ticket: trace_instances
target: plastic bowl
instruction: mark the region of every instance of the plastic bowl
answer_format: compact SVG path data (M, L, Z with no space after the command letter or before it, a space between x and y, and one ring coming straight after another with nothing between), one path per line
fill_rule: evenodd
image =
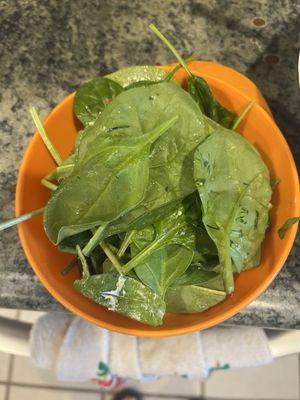
M18 230L23 249L32 268L43 284L53 296L69 310L88 321L104 328L126 334L149 337L160 337L183 334L208 328L229 318L244 308L267 288L281 269L291 249L296 233L296 225L288 230L283 240L279 238L277 230L288 218L299 214L299 192L297 172L293 158L286 141L272 118L270 110L256 86L244 76L231 69L218 64L207 62L191 62L190 67L192 72L205 78L221 103L238 114L251 99L257 100L238 131L256 146L268 167L272 178L277 178L281 182L276 187L272 198L273 208L271 212L272 229L267 232L262 248L262 259L259 267L242 273L235 278L235 292L223 302L204 312L196 314L167 314L161 327L150 327L112 312L83 297L72 288L72 282L79 277L76 270L65 277L61 276L62 271L72 256L60 252L48 239L44 231L41 216L32 219L19 225ZM50 192L40 184L40 180L54 168L54 163L37 133L35 133L27 149L20 168L16 192L16 216L46 205ZM52 111L44 123L49 136L64 159L71 151L77 132L81 126L73 113L74 94L71 94ZM175 77L183 84L186 78L184 71L179 71ZM170 70L172 66L163 66L164 70Z

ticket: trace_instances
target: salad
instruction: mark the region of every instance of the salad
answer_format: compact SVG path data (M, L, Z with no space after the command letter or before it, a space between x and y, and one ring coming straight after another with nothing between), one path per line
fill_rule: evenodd
M154 66L136 66L122 69L105 77L99 77L85 83L76 92L74 103L74 114L83 123L72 152L64 162L51 143L35 110L31 109L33 119L41 136L58 166L40 182L51 190L51 197L45 207L0 225L2 229L42 213L46 235L61 251L74 254L74 260L61 272L64 276L73 268L79 268L82 278L74 282L74 289L86 297L110 310L152 326L162 325L164 313L199 313L221 302L234 291L234 274L258 266L260 262L260 248L269 224L269 214L272 189L268 170L256 148L235 131L254 102L249 103L239 117L219 103L204 79L191 73L187 63L155 26L150 25L151 29L171 51L179 63L168 73ZM182 67L187 73L186 91L179 85L174 75Z

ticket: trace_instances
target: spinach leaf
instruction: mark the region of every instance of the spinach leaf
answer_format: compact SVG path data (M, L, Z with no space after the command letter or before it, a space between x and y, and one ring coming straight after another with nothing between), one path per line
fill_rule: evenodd
M126 86L125 90L129 90L133 88L139 87L143 87L153 85L159 83L155 81L145 80L141 80L143 81L134 82Z
M225 291L223 279L221 273L217 272L217 275L209 280L202 282L200 286L206 288L224 292Z
M220 127L202 143L198 147L195 153L194 176L201 200L203 211L203 221L208 233L215 243L218 249L219 257L223 272L224 285L228 293L233 292L232 259L237 270L241 271L256 254L264 237L268 221L268 215L270 207L271 191L269 173L259 154L255 148L242 137L233 131L226 130Z
M111 261L107 258L108 259L104 260L103 265L102 263L103 273L115 273L115 268Z
M116 276L110 273L91 276L85 279L78 280L74 282L74 288L86 297L107 308L123 315L149 325L158 326L162 324L162 320L165 312L165 303L161 297L136 280L129 277L121 276Z
M131 84L142 81L158 82L162 81L166 78L167 74L164 70L154 66L133 66L124 68L117 71L108 75L106 77L116 82L124 88L125 88Z
M216 272L212 271L208 271L201 268L201 266L191 265L187 270L172 283L172 287L182 286L193 285L200 285L214 278L218 275Z
M132 242L134 235L135 237L136 231L134 231L136 230L126 231L125 235L121 235L123 236L122 241L118 250L117 255L119 258L123 257L129 247Z
M85 83L77 90L74 101L74 110L75 114L80 121L85 125L93 124L99 115L99 114L112 100L115 97L123 91L123 87L114 81L106 78L99 77L89 81Z
M183 67L179 64L172 69L172 70L168 72L164 79L156 80L148 80L150 79L145 80L141 80L131 83L130 84L126 86L126 90L128 90L135 87L146 86L156 84L162 82L171 82L178 85L179 83L174 77L175 73L180 69ZM193 60L194 60L194 55L193 55L189 57L184 61L187 63Z
M203 78L193 75L189 69L186 63L174 47L162 33L152 24L150 24L150 28L157 36L170 50L187 73L188 77L187 82L188 86L188 90L190 94L194 99L199 106L202 113L209 117L223 126L227 128L232 128L236 119L236 115L231 112L225 108L217 101L205 80Z
M92 268L89 269L92 271L91 275L103 273L103 265L106 259L106 255L105 254L102 250L100 246L97 246L90 255L87 259Z
M211 307L223 301L226 296L226 292L212 289L194 285L187 285L185 286L172 287L167 291L166 296L167 312L174 313L195 313L202 312Z
M181 88L168 83L161 83L143 88L137 88L121 93L110 105L115 111L110 112L110 108L105 109L93 127L87 128L77 147L81 158L83 152L91 157L97 135L102 136L97 126L102 124L110 130L114 126L111 120L111 114L118 116L121 108L127 119L118 120L119 126L127 126L130 119L130 126L142 127L145 131L152 129L154 124L159 123L179 114L178 122L166 134L153 144L150 157L149 181L145 197L138 207L110 223L106 233L108 235L148 225L170 210L175 208L180 200L196 189L193 178L193 153L198 144L202 142L206 136L204 121L195 103L189 95ZM126 133L129 129L124 128Z
M140 280L163 298L168 288L178 277L182 275L189 266L193 257L193 251L183 246L177 245L167 245L153 252L140 264L135 268L135 272ZM133 251L132 252L133 256L143 249L142 248L146 246L140 246L140 241L136 238L132 247Z
M186 169L184 163L186 157L207 135L204 130L203 116L199 112L196 104L182 88L168 83L135 88L124 92L114 99L110 105L102 112L93 126L86 128L81 136L76 148L75 165L82 159L90 158L98 152L97 141L102 142L103 134L114 136L118 134L133 136L153 130L157 126L169 119L178 116L178 121L168 133L159 139L151 149L150 158L150 168L163 168L180 167L180 171L174 170L178 174ZM179 187L188 185L194 189L191 178L187 184L179 181L178 175L176 182ZM163 188L165 192L172 191L172 186L166 187L166 183Z
M169 245L181 245L190 250L191 250L191 258L189 264L192 260L197 240L197 232L192 222L199 220L201 216L194 207L194 203L193 202L194 196L190 196L174 211L154 224L153 227L149 227L137 232L134 239L134 243L137 243L142 250L123 267L123 272L126 273L140 265L147 260L150 255L157 250ZM153 232L153 239L148 240L151 236L151 232ZM147 244L144 247L141 243Z
M158 208L180 200L188 194L194 191L193 170L193 152L195 148L205 137L203 118L199 113L196 105L188 94L181 88L169 83L162 83L143 88L137 88L121 93L100 115L93 126L85 128L77 143L75 151L75 167L69 178L64 180L53 196L56 204L59 197L64 199L60 204L61 213L56 213L53 199L49 203L49 208L53 209L52 217L47 218L48 232L51 228L50 237L59 242L66 237L91 228L100 224L100 220L93 218L93 222L86 223L80 220L83 211L79 210L78 219L80 226L72 227L68 221L64 222L66 218L73 220L78 218L74 215L78 210L78 200L86 205L90 203L92 197L84 187L91 186L94 192L99 187L103 186L108 176L106 168L102 173L97 166L104 163L100 155L104 153L109 159L118 160L124 154L117 151L121 145L131 154L129 139L138 142L141 135L169 119L179 115L179 119L166 135L165 140L162 136L151 148L150 158L149 183L147 187L145 197L139 207L124 217L123 221L116 221L117 227L112 223L107 231L113 233L121 231L135 221L139 221ZM105 207L113 207L117 201L124 203L124 196L118 194L123 192L127 197L135 193L121 189L114 193L113 200L109 200ZM137 172L133 189L147 183L147 179L142 178L143 174ZM135 157L136 168L130 169L131 175L139 169L141 162L139 158ZM62 206L69 203L67 211ZM65 195L60 196L63 186ZM59 239L58 231L63 227ZM65 187L72 190L65 191ZM109 144L114 143L116 148ZM55 227L49 227L53 223ZM121 212L125 214L125 209Z
M49 239L56 244L67 237L106 223L120 216L143 200L147 186L149 173L149 153L151 144L177 121L177 116L173 117L161 124L157 124L146 134L142 129L134 131L123 131L123 129L116 129L113 134L105 132L98 136L93 148L88 152L79 154L72 174L62 182L49 201L44 214L44 226ZM81 144L76 149L80 151Z
M174 201L160 207L156 208L152 210L148 210L141 205L138 206L123 216L112 222L108 225L105 235L107 237L122 232L133 230L139 230L144 228L154 223L162 218L166 216L171 212L178 208L181 203L180 201Z
M134 238L134 243L138 246L141 251L137 254L133 254L134 258L124 266L125 270L132 268L133 264L140 262L152 252L165 246L172 244L181 245L193 251L193 259L196 253L203 258L208 254L217 254L217 250L214 243L207 233L201 221L201 209L197 193L193 193L185 198L176 208L172 208L161 215L161 218L155 221L152 225L136 231Z
M60 251L69 253L73 254L77 254L76 247L76 245L78 245L82 248L86 247L85 246L89 241L92 237L92 235L91 231L87 230L79 233L78 234L69 236L65 238L65 239L58 243L58 247Z
M238 270L233 264L233 271L235 272L239 272L249 270L257 267L260 265L261 257L261 246L260 246L255 254L252 259L251 259L244 265L243 266L241 270Z
M204 79L198 76L192 75L187 78L188 90L189 92L199 106L203 114L210 118L214 121L218 123L222 126L226 128L232 128L236 119L236 115L225 108L217 101L207 83Z
M285 235L287 230L293 225L298 223L300 221L300 217L294 217L286 220L282 227L278 230L278 232L280 239L283 239Z

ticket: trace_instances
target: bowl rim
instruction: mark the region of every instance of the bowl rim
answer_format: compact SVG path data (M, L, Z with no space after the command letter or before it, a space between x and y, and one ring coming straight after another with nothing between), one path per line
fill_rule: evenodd
M293 225L286 234L285 238L286 242L284 249L276 263L276 267L271 270L268 275L255 289L245 296L245 298L232 306L221 314L213 317L206 321L201 321L194 324L183 327L168 328L159 330L151 330L145 325L141 324L141 328L137 330L133 328L120 327L104 320L100 320L77 308L69 300L65 298L51 285L43 274L27 245L26 236L22 223L17 226L20 240L26 257L31 267L43 285L54 298L70 311L76 315L103 328L119 333L143 337L164 337L181 335L209 328L223 322L232 317L247 306L260 295L261 295L272 282L283 267L293 245L297 231L297 224ZM35 132L26 149L20 165L17 182L15 196L15 214L19 216L22 208L21 199L21 183L24 177L31 152L39 136L38 132ZM280 138L281 143L288 155L291 167L291 178L293 182L298 182L298 174L294 159L290 149L283 135L270 114L261 105L256 102L253 107L257 107L261 113L265 116L273 126L276 133ZM201 73L196 68L191 68L191 72L216 83L227 86L233 93L236 92L246 101L253 100L244 93L229 83L213 76L207 73ZM75 95L75 91L65 98L51 110L44 122L44 124L64 107L64 105ZM299 210L300 199L299 190L295 194L295 209ZM170 67L168 65L162 67Z

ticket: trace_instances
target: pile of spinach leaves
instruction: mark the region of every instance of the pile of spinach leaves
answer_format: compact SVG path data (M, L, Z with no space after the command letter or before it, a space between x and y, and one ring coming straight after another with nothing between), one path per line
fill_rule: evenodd
M53 193L43 212L45 231L51 241L62 250L76 255L64 274L77 265L82 273L82 278L74 282L74 288L83 295L108 309L153 326L162 325L165 311L177 313L198 313L221 302L234 290L233 274L257 266L260 260L260 249L268 223L271 194L269 173L258 151L234 130L240 119L217 101L205 80L191 73L186 63L162 34L152 24L151 28L171 50L180 64L169 74L153 66L125 68L103 78L96 78L82 85L76 92L73 111L84 127L79 133L72 154L63 162L52 147L35 112L33 116L38 129L59 166L42 181ZM187 92L180 86L172 75L181 67L187 71Z

